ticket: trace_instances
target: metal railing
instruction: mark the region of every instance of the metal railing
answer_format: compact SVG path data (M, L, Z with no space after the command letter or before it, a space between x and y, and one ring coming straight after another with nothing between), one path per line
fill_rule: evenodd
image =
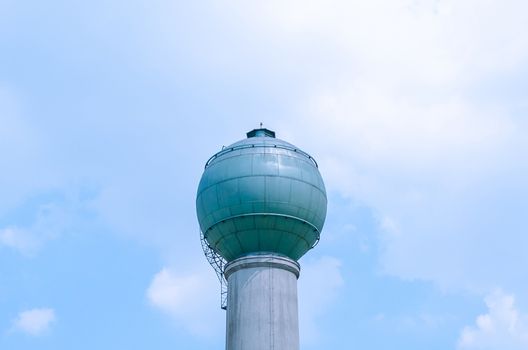
M204 167L207 168L213 160L224 154L241 149L256 148L258 147L263 148L274 148L283 149L295 152L304 156L311 160L318 169L318 165L314 158L307 153L297 148L287 146L283 145L272 145L274 146L263 144L247 144L245 145L241 145L233 147L225 148L218 152L208 159Z

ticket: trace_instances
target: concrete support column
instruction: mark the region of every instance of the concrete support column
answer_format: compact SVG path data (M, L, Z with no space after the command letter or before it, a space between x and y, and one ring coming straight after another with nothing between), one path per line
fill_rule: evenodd
M256 254L239 258L227 264L224 271L228 284L227 321L226 350L299 350L298 304L297 297L297 281L300 270L299 264L293 260L283 256L262 254Z

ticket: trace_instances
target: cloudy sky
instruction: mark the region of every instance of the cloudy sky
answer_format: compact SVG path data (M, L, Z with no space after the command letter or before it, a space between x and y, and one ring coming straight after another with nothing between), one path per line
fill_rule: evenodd
M0 0L0 349L224 349L225 312L220 309L219 283L202 254L194 204L196 189L206 160L223 146L235 142L262 122L280 137L309 152L317 159L329 193L328 216L319 246L301 259L302 270L299 282L301 341L304 350L335 349L528 350L528 3L514 0L354 0L185 1L151 0L38 1Z

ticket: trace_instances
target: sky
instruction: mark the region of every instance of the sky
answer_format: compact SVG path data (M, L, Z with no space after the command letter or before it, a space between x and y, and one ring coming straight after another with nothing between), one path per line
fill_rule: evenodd
M260 123L316 158L327 188L328 214L319 245L300 260L299 312L302 349L528 350L528 21L528 2L509 0L359 0L179 1L157 0L31 1L0 0L0 349L224 349L225 313L220 307L220 286L201 249L195 209L196 190L206 160L223 147L239 140Z

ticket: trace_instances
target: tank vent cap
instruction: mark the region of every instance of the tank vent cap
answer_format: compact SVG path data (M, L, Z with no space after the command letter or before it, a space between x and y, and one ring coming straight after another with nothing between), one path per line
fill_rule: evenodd
M275 138L275 132L265 128L260 128L258 129L253 129L253 130L248 132L247 134L247 138L258 137L270 137Z

